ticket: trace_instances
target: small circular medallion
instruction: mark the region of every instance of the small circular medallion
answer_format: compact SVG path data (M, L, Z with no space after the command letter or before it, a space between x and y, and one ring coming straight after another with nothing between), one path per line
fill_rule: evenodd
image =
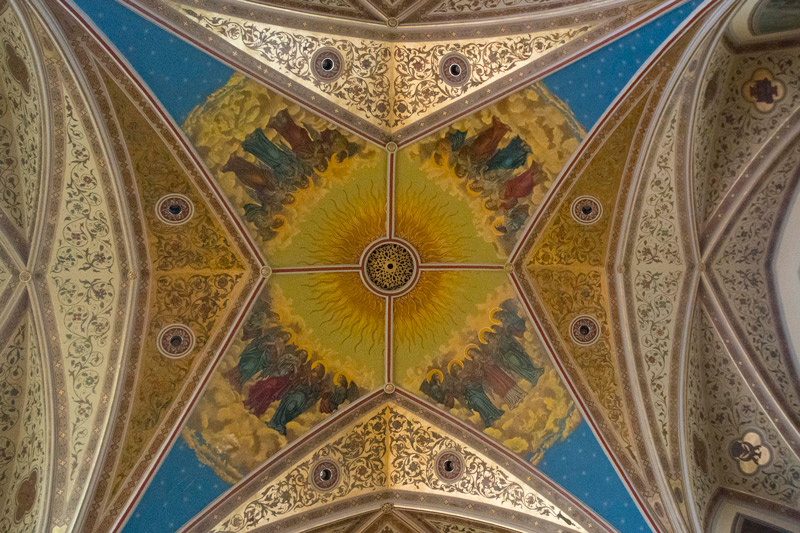
M22 270L24 271L20 271L18 276L20 281L24 283L27 283L31 281L32 277L31 273L28 271Z
M340 477L338 465L333 461L329 459L321 459L312 465L310 473L311 482L315 488L321 491L325 491L330 490L336 486Z
M602 216L602 206L596 198L589 196L580 196L574 200L571 206L571 215L578 223L586 225L595 223Z
M575 318L570 325L570 336L575 343L582 345L591 345L598 339L600 330L599 324L595 318L583 315Z
M458 452L451 450L446 450L441 452L436 456L435 463L436 474L441 480L450 483L455 482L463 476L464 472L464 464L463 457Z
M342 75L344 71L344 59L340 52L334 48L326 47L318 50L314 53L311 59L311 69L314 75L320 80L324 82L332 82Z
M395 385L391 383L387 383L384 385L384 389L383 389L385 394L390 395L394 393L396 389Z
M189 328L181 324L171 324L162 329L158 336L158 348L161 353L167 357L177 359L186 355L193 349L195 342L195 336Z
M182 224L188 221L191 217L194 210L192 202L186 196L179 194L170 194L162 197L156 204L156 213L159 219L166 224L175 225Z
M364 272L368 281L374 288L383 293L393 294L405 290L415 277L416 269L414 258L410 250L401 243L393 241L383 243L375 247L367 254L364 268Z
M454 86L459 86L465 84L470 78L471 70L469 62L466 57L459 53L450 53L443 57L440 64L440 73L445 82Z

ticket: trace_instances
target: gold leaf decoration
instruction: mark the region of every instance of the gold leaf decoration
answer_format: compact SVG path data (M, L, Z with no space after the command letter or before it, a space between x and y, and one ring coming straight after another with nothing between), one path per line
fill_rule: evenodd
M249 500L242 503L211 530L215 533L236 533L256 530L286 517L340 500L385 489L468 497L477 502L483 502L526 513L532 518L544 520L579 531L586 531L565 512L497 465L400 406L384 405L372 411L340 433L338 437L308 455L295 466L268 483ZM323 457L337 463L342 480L330 491L315 490L309 478L312 466ZM464 474L455 482L443 481L435 472L435 459L440 451L454 450L464 459Z

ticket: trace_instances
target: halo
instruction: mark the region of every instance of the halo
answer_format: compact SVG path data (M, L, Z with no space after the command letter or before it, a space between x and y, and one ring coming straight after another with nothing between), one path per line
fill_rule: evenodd
M470 353L471 350L475 350L480 351L480 347L479 345L474 343L471 343L464 347L464 355L466 359L470 359L471 360L473 359Z
M455 364L459 365L463 370L464 366L464 365L462 361L457 359L455 359L449 362L447 367L448 373L450 373L452 366Z
M491 225L492 231L497 235L504 235L507 233L497 228L502 224L502 219L498 219L491 223Z
M498 312L505 311L500 307L494 307L490 313L490 319L493 324L502 325L502 321L498 319L495 318L495 316Z
M433 375L438 374L439 376L440 382L444 382L444 376L441 370L434 368L428 372L426 378L428 382L430 382Z
M486 333L490 333L494 334L497 332L495 332L490 328L483 328L478 334L478 338L482 344L488 344L487 340L485 340L485 335Z

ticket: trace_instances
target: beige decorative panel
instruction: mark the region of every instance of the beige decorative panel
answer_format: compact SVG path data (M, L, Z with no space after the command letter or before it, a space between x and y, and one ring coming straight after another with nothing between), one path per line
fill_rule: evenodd
M7 325L4 337L5 344L0 349L0 532L30 532L36 529L41 519L43 497L47 490L48 471L46 461L48 443L44 402L45 396L38 338L31 313L25 311L15 327Z
M364 22L384 22L381 16L374 10L364 5L370 0L258 0L258 3L278 9L289 9L310 15L319 15L327 17L339 17ZM406 2L415 0L402 0ZM390 2L392 0L383 0Z
M349 516L344 519L326 523L318 527L312 527L308 528L306 533L354 533L361 530L365 526L369 524L374 519L375 511L356 516Z
M18 275L6 251L0 247L0 297L10 295L5 291L11 292L16 284L14 278Z
M783 330L781 313L771 280L773 249L771 245L772 236L779 231L783 213L797 186L800 169L800 143L796 143L782 153L776 155L774 164L757 178L756 187L745 195L745 199L723 234L711 257L711 283L723 301L722 305L737 334L745 346L745 350L762 372L774 395L784 404L792 419L800 421L800 381L795 370L796 359Z
M627 279L627 289L633 298L631 309L632 326L635 326L634 347L643 377L642 392L649 397L654 417L651 422L654 435L668 451L673 443L670 433L671 410L676 408L671 400L676 392L673 382L675 374L672 364L674 355L675 327L681 311L679 297L686 270L681 240L676 192L676 180L683 177L677 153L680 105L673 105L662 118L662 127L652 144L653 149L634 210L628 259L631 274Z
M786 49L736 55L731 65L727 78L719 74L722 88L709 91L707 83L708 98L719 99L717 114L708 118L716 125L711 158L705 173L695 179L705 180L703 199L700 203L705 207L697 215L704 220L712 216L719 203L754 155L768 142L773 132L778 129L800 102L800 59L794 49ZM765 107L753 104L755 97L770 103ZM766 81L754 87L747 83L754 79L754 74L756 79Z
M524 481L462 442L402 407L388 404L373 409L346 427L337 428L326 443L286 469L274 479L265 479L253 495L240 502L230 500L231 511L215 512L218 519L193 527L191 531L212 531L216 533L235 533L258 530L285 519L345 499L353 499L383 490L467 498L475 505L490 505L523 513L531 523L544 528L546 524L570 531L587 531L575 521L576 511L558 508L547 498L531 489ZM437 457L444 451L454 451L463 461L463 474L451 482L437 475ZM337 480L330 488L319 490L311 482L311 473L322 460L332 461L338 468L334 475Z
M219 335L232 308L248 284L244 260L226 228L201 195L189 172L135 102L114 79L105 74L102 79L121 129L121 139L130 160L144 216L154 281L150 287L149 318L144 339L135 392L111 492L119 491L125 479L135 468L153 439L163 439L168 428L158 428L165 417L178 415L173 409L182 389L193 374L192 369L198 360L203 360L207 345ZM172 323L186 324L196 336L196 342L186 357L168 358L159 352L155 340L162 328ZM179 193L191 199L195 211L190 221L177 229L160 222L156 216L156 205L161 195Z
M705 399L704 358L704 334L707 330L708 322L698 304L693 311L691 327L689 335L688 359L686 369L686 377L685 418L683 422L686 436L686 454L688 466L686 473L689 483L687 491L691 489L696 512L701 522L712 497L719 484L716 468L714 451L708 430L709 421Z
M299 85L310 89L318 96L354 113L385 131L396 131L441 108L455 99L471 95L487 83L523 67L532 61L585 34L593 27L589 24L581 24L574 27L497 38L471 39L467 41L434 43L422 42L403 44L380 40L343 37L309 31L293 30L229 15L223 15L191 5L167 2L183 18L215 34L238 49L284 75ZM464 85L450 86L439 73L439 64L443 57L452 51L462 54L472 63L472 74ZM328 82L320 80L314 73L312 60L316 52L325 48L336 48L342 55L345 63L342 76Z
M592 408L608 421L608 438L614 435L633 459L633 434L622 385L622 370L616 359L609 313L608 284L604 271L612 224L613 213L626 167L626 159L618 156L628 150L642 120L647 120L646 111L654 105L649 99L652 84L640 88L640 100L626 102L626 110L621 111L583 155L583 164L570 181L571 187L564 187L548 207L547 219L542 219L528 238L524 255L520 255L526 278L531 284L529 299L541 303L541 318L552 321L553 332L561 338L559 349L565 359L574 360L576 367L572 380L584 380L587 385L586 398L591 398ZM569 332L573 319L580 315L590 315L599 322L599 332L596 342L584 346L571 341ZM592 225L579 224L571 215L572 203L581 196L593 196L603 205L604 214Z
M629 482L647 504L648 517L666 531L681 525L681 477L667 450L677 452L677 409L673 401L678 392L678 365L674 358L680 318L684 317L681 299L687 299L686 281L690 268L685 253L685 212L680 203L685 194L683 170L686 112L679 99L662 108L663 97L680 93L692 76L685 72L680 87L671 81L676 69L684 68L683 54L693 50L701 22L694 22L636 82L626 96L584 144L536 223L530 228L514 262L516 274L533 312L554 342L557 357ZM601 216L583 222L573 208L588 196L602 206ZM585 333L574 327L584 321Z
M119 304L118 296L122 278L114 240L119 237L109 220L116 215L110 210L103 182L110 179L89 140L87 117L82 117L78 102L79 96L66 89L63 96L65 148L61 203L55 218L56 228L47 277L48 288L53 300L57 337L64 363L65 386L56 391L58 395L66 397L69 411L69 471L67 483L61 489L68 493L82 488L76 486L79 466L94 462L94 457L87 447L93 430L103 431L107 422L97 418L107 380L115 378L107 372L111 355L120 348L111 338Z
M716 45L710 54L700 87L699 97L696 103L692 149L693 164L692 169L693 173L692 180L696 219L699 226L705 221L706 205L705 189L709 171L714 155L714 133L716 125L715 119L719 116L725 99L721 97L725 91L734 59L732 52L726 46Z
M438 2L434 0L429 7L420 10L418 14L413 14L410 19L416 22L431 23L449 21L476 21L482 18L523 16L533 14L543 14L549 11L564 10L590 10L600 3L593 0L439 0ZM630 16L643 12L657 4L659 0L635 0L627 3L624 7L626 13Z
M124 277L128 263L118 206L114 190L114 179L100 143L100 135L82 90L56 42L34 17L29 17L43 54L52 123L49 184L46 200L40 210L49 224L44 227L37 263L32 266L33 282L44 323L47 366L53 391L52 428L54 445L53 468L47 484L53 488L49 505L50 526L72 527L90 487L109 423L114 390L120 370L117 361L120 355L125 324L129 288Z
M40 89L40 82L35 65L35 59L21 23L11 5L0 6L0 192L0 227L11 225L14 238L27 241L34 225L42 170L43 133L43 113ZM27 249L26 245L19 242L13 244L19 249Z
M411 142L460 117L496 100L587 53L601 43L629 32L665 3L652 0L638 0L631 3L573 0L532 4L523 2L505 5L504 10L466 11L454 13L432 13L435 1L395 2L380 0L359 2L380 24L359 23L339 8L306 4L300 8L291 0L280 11L273 0L266 3L234 2L221 5L210 0L122 0L137 10L148 14L185 39L240 69L243 73L300 102L337 125L343 125L378 144ZM318 51L339 57L329 74L320 74ZM464 68L451 77L446 63L455 60ZM341 14L343 18L317 16L321 12Z
M762 405L757 401L711 322L705 313L700 313L697 324L699 332L695 333L694 342L699 343L699 348L693 348L693 354L699 358L699 377L689 379L698 379L703 393L708 424L702 437L707 440L710 456L720 485L769 500L796 509L800 503L800 461L797 450L792 450L778 431ZM758 441L751 440L749 445L742 444L748 433L756 433L759 437ZM703 488L700 495L705 496L707 489Z
M570 2L562 0L443 0L431 11L435 13L460 12L468 12L499 11L504 8L515 7L541 7L550 5L577 4L590 2L592 0L574 1Z
M42 295L43 305L54 311L44 314L53 363L57 454L54 471L51 525L61 528L102 532L113 530L155 461L157 452L169 439L185 406L200 389L200 382L254 286L259 270L234 224L171 126L114 60L67 12L55 4L49 6L60 33L52 41L43 27L37 27L47 58L46 64L55 128L53 167L64 171L53 174L52 194L48 195L49 218L56 222L52 237L47 227L43 246L48 265L37 266L34 281L45 281L49 295ZM184 353L175 355L156 340L164 327L178 323L189 330L192 341ZM191 215L183 225L170 224L157 206L165 194L185 198ZM68 51L83 71L78 79L61 57ZM84 94L77 80L86 79L93 92ZM96 460L103 438L108 441L101 463ZM126 224L134 239L127 240ZM92 107L82 97L93 97ZM124 369L124 382L117 381Z
M430 527L435 531L439 533L511 533L516 530L508 528L477 522L473 520L462 519L458 517L432 514L423 512L409 512L407 511L403 514L408 514L420 522Z

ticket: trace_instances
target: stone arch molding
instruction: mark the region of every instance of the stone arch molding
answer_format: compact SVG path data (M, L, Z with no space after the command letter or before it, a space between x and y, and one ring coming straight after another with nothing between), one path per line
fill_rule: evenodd
M767 502L777 515L796 521L790 510L800 502L800 488L789 474L800 467L796 400L800 384L794 353L786 334L784 317L794 313L782 306L773 271L785 211L797 191L800 102L796 96L797 48L782 41L747 50L730 41L729 25L747 2L728 2L690 46L662 101L660 115L648 131L650 149L638 158L636 178L626 205L616 263L620 306L620 341L626 350L626 361L636 369L630 380L652 465L657 465L657 478L671 516L682 516L683 523L672 523L675 530L709 530L716 500L732 490L748 502ZM777 99L766 114L754 105L748 91L754 74L784 92L789 100ZM736 455L736 444L753 440L767 446L763 458L752 457L746 465ZM769 462L777 458L771 446L782 450L779 468ZM723 404L733 409L729 416L722 416Z
M0 447L3 451L0 465L0 529L25 528L35 530L45 521L50 490L49 480L53 459L51 420L53 408L42 317L32 272L38 264L37 253L44 220L38 214L49 187L48 156L50 150L49 119L46 115L48 99L42 72L42 52L30 28L30 21L21 7L4 1L0 6L0 125L3 167L0 171L0 186L5 193L0 201L0 302L0 380L5 386L0 406L2 425L0 432Z
M188 156L176 130L141 99L143 94L107 53L98 48L86 52L92 42L86 29L58 2L0 2L3 40L0 51L0 136L8 132L10 154L4 154L4 164L11 160L16 166L3 172L4 189L15 193L4 197L19 200L0 205L0 349L3 353L2 381L14 389L13 400L0 404L11 425L3 430L3 447L12 459L1 463L0 531L83 531L113 495L124 502L142 476L132 470L153 468L154 458L142 448L160 447L182 406L199 387L198 378L210 364L238 305L227 301L248 298L258 276L257 254L245 248L236 230L216 214L224 208L207 187L208 176ZM173 362L159 353L153 334L168 323L152 296L156 281L197 278L197 270L220 276L198 259L195 270L162 265L166 250L157 248L153 232L161 232L161 243L197 229L211 226L223 249L229 248L234 259L227 271L233 282L222 296L220 315L189 323L197 337L185 356ZM153 128L146 138L157 141L150 151L168 160L172 186L182 179L181 190L202 206L180 230L158 220L154 199L141 194L136 185L143 175L158 179L157 173L130 170L129 163L143 147L132 142L129 130L120 136L120 122L107 106L108 94L99 90L97 58L105 62L128 92L124 92L151 113L138 123ZM185 376L192 385L165 384L164 408L140 443L124 432L141 414L141 395L136 389L144 374L160 364L186 365ZM20 109L36 120L23 129L13 110ZM109 486L109 480L129 483L120 491Z
M711 497L723 490L733 489L766 499L785 510L797 505L799 494L794 474L799 466L795 402L799 378L785 337L770 271L782 211L797 186L797 146L796 48L780 43L762 49L743 51L729 44L726 27L744 2L707 3L663 45L589 135L557 181L542 210L532 220L515 252L515 279L530 303L530 316L552 341L557 361L583 401L586 416L605 441L657 531L707 531ZM566 215L570 202L581 194L602 200L603 216L595 225L579 230ZM590 310L600 321L601 340L589 347L580 347L564 333L573 318ZM578 249L570 243L591 233L594 245ZM627 158L608 157L620 141ZM753 98L773 99L771 106L754 106ZM765 92L750 91L755 79ZM577 290L594 298L574 299ZM758 445L747 435L763 435ZM724 414L722 405L731 405L731 415Z

